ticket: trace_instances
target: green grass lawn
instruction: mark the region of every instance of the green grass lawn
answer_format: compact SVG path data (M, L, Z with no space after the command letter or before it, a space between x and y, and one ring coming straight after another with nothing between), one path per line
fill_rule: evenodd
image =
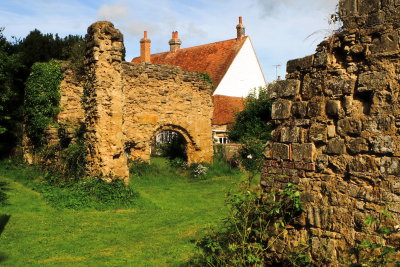
M148 177L132 177L130 185L138 192L139 196L132 207L122 209L101 211L92 209L86 210L57 209L47 203L43 196L21 183L19 177L26 175L27 171L21 168L5 168L0 164L0 181L9 182L8 201L9 205L0 208L0 214L10 214L11 218L0 238L0 265L7 266L179 266L188 261L195 251L194 241L205 233L210 225L216 225L227 213L223 195L239 183L241 175L213 177L205 180L196 180L170 174L164 174ZM157 158L154 163L160 169L168 169L166 162Z

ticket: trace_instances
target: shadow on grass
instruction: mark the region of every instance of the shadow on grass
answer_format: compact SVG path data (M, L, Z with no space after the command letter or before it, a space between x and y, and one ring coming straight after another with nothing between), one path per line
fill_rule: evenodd
M11 216L12 215L7 215L1 214L0 217L0 236L3 231Z
M9 258L8 257L5 253L1 252L0 253L0 263L5 261Z
M9 220L11 216L12 215L2 215L4 214L0 215L0 236ZM2 252L0 252L0 263L4 261L8 258L6 254Z

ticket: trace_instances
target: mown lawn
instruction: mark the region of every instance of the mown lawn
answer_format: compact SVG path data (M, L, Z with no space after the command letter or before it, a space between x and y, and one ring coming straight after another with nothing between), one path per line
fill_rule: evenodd
M205 180L191 179L178 176L161 174L148 177L132 177L130 185L140 194L132 207L114 210L99 211L94 209L76 210L55 208L46 201L41 194L34 191L22 183L19 177L25 175L27 171L20 167L6 168L0 164L0 181L9 182L8 201L9 205L0 208L0 214L10 214L11 218L0 238L0 265L7 266L179 266L188 261L195 251L194 241L202 236L211 225L216 225L227 213L223 195L239 183L241 175L213 177ZM162 169L167 167L165 161L159 159L152 162Z

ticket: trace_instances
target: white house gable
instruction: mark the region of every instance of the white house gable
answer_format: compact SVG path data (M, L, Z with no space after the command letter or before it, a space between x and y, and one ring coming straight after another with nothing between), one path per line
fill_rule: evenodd
M246 37L247 39L238 53L224 76L218 86L214 92L214 95L222 95L240 97L246 97L253 88L257 88L261 86L266 86L265 79L253 47L249 37Z

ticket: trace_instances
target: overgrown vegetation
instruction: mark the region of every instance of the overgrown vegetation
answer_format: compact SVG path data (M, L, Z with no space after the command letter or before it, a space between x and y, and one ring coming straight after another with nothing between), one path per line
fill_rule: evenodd
M88 209L102 210L128 207L132 205L137 197L137 193L130 186L126 186L122 180L115 180L111 182L106 182L98 177L82 179L78 181L67 179L63 176L50 172L45 172L38 168L25 166L23 167L7 162L2 162L0 168L11 173L15 172L18 176L14 177L17 181L27 186L40 193L52 206L57 208Z
M272 246L285 232L285 227L293 223L295 217L299 215L303 210L300 199L300 192L298 186L290 183L282 190L272 190L265 194L260 187L250 186L245 182L237 192L228 194L227 199L227 204L229 208L229 215L223 220L223 224L218 231L213 230L197 243L199 250L199 255L191 261L197 265L222 266L272 266L273 262L269 262L266 256ZM305 257L287 257L288 262L295 266L301 262L306 262Z
M389 226L389 221L393 219L393 215L386 210L380 212L379 217L367 216L364 222L366 227L372 232L370 233L378 234L379 238L376 240L366 240L358 243L351 249L350 254L353 255L355 260L349 265L353 267L372 266L400 266L400 261L397 257L400 251L400 247L396 247L386 244L389 237L395 233L395 232L400 230L400 225L397 230Z
M203 79L204 81L208 82L211 86L211 88L214 88L214 85L212 80L208 74L206 73L204 73L200 72L199 74Z
M193 180L202 180L211 179L215 177L226 176L239 176L241 171L237 168L230 166L227 161L217 156L216 156L211 164L209 163L195 163L189 164L184 160L180 158L170 159L167 160L167 164L160 168L159 164L151 164L147 162L139 160L133 161L130 162L130 172L134 177L141 178L148 177L152 175L167 176L175 176L186 179ZM154 158L155 160L158 158Z
M271 119L271 112L272 102L267 96L267 91L265 87L261 87L257 89L259 90L254 89L247 97L245 101L245 105L244 110L238 113L235 118L235 123L230 127L229 132L229 139L233 141L242 142L247 140L254 139L259 140L265 142L269 140L270 136L271 128L268 123Z
M0 158L4 154L9 154L17 142L17 137L21 131L21 111L20 106L18 103L20 91L17 87L21 84L21 78L18 76L23 67L19 54L13 53L11 44L7 41L3 35L4 28L0 28Z
M266 88L260 88L257 90L253 90L246 99L244 110L240 112L236 115L235 122L229 129L229 139L235 142L240 142L243 146L238 152L239 160L242 165L249 173L249 182L254 178L256 173L260 170L263 159L263 153L266 142L270 139L271 127L268 122L271 120L271 111L272 101L267 96Z
M49 125L53 122L59 110L59 105L60 97L59 86L62 80L62 76L60 64L56 61L51 61L47 63L35 63L32 67L31 73L26 83L25 101L24 105L26 124L26 130L28 135L34 146L39 147L44 144L45 131Z
M8 41L3 35L4 28L0 28L0 158L7 157L15 152L16 148L20 145L22 136L22 125L24 118L24 113L23 108L25 92L25 85L34 63L39 62L48 62L53 59L64 60L70 60L71 66L79 72L83 70L84 46L84 38L80 36L70 35L62 38L55 34L44 34L37 30L31 31L25 38L21 39L14 38L12 41Z

